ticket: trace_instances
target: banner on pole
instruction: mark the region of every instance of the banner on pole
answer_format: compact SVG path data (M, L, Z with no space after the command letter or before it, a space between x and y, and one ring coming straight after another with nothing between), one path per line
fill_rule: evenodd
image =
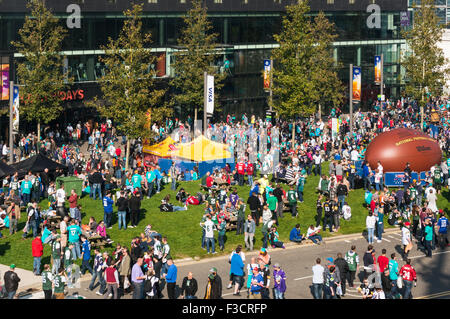
M14 85L12 89L13 90L13 94L12 113L13 118L12 125L13 133L17 134L19 131L19 121L20 105L19 86L15 85Z
M271 71L271 60L266 60L268 59L264 60L264 65L263 82L264 90L268 90L270 89L271 81L270 73Z
M0 93L0 100L7 101L9 101L9 95L10 87L9 78L10 68L9 64L1 64L0 67L1 88Z
M339 125L340 127L339 119L337 118L332 118L332 139L334 142L339 133Z
M374 61L375 67L375 83L377 84L381 84L381 75L382 69L381 60L381 56L375 56L375 63Z
M214 76L210 75L207 75L207 97L206 95L207 101L207 105L206 110L207 114L211 114L212 115L214 111Z
M361 101L361 68L359 67L353 67L352 88L353 88L352 93L353 91L353 101Z

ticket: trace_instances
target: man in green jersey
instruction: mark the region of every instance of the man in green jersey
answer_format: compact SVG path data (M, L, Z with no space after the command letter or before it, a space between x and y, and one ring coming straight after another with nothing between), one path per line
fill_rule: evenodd
M50 266L49 264L45 264L44 266L44 270L41 274L42 280L42 288L44 292L45 298L46 299L52 299L52 288L53 276L50 270Z
M72 276L72 265L74 260L72 252L74 246L73 243L69 243L69 246L65 248L64 255L64 269L66 270L68 279L68 286L69 288L73 288L71 284Z
M287 194L287 197L291 211L292 218L294 218L298 216L297 209L297 192L295 192L293 184L292 186L291 184L290 189Z
M57 274L59 269L61 265L61 257L62 253L61 246L61 236L56 234L56 230L55 228L52 232L55 236L51 243L51 253L53 261L52 274Z
M356 252L356 246L352 245L350 250L346 253L345 258L347 262L349 267L349 271L347 272L347 276L348 276L347 280L349 284L349 287L354 287L353 282L355 278L356 272L358 268L359 262L359 257L357 253Z
M433 176L433 180L435 188L438 194L440 194L441 186L441 169L440 165L436 165L434 171Z
M63 268L61 267L58 274L54 276L53 281L54 289L54 293L55 299L64 299L64 290L65 284L68 280Z
M279 225L278 222L278 217L276 213L278 202L277 198L273 195L273 191L270 191L269 194L269 198L268 196L267 201L268 207L272 213L272 218L275 219L277 227Z

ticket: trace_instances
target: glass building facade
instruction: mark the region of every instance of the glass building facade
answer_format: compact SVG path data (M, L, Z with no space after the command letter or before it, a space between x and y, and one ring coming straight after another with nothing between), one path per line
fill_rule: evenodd
M281 32L281 22L285 7L294 0L206 0L209 17L215 32L219 35L217 41L220 47L216 65L219 70L224 70L223 66L225 59L230 62L229 75L223 88L219 94L223 112L238 114L244 112L263 115L267 108L268 93L263 90L262 70L264 59L270 58L271 52L277 46L272 35ZM401 51L405 49L405 42L401 36L401 12L406 12L409 4L407 0L310 0L312 15L322 10L335 25L338 38L334 44L333 55L343 66L339 73L344 84L348 83L349 76L348 65L353 64L362 67L362 86L363 92L361 108L368 108L379 93L379 87L374 85L374 55L384 54L385 68L385 94L389 97L399 97L402 88L400 62ZM78 3L81 9L81 28L68 29L68 35L63 45L66 66L75 80L75 86L84 88L86 99L100 93L95 81L104 74L104 66L98 61L98 57L103 54L102 46L106 45L109 37L116 38L123 25L122 11L130 6L129 1L121 0L46 0L48 5L66 28L66 20L69 15L65 10L70 3ZM148 68L157 68L162 81L171 77L174 73L172 66L178 37L183 26L182 15L189 7L189 0L144 0L143 30L152 33L152 48L161 58L159 63ZM10 54L15 60L20 61L20 57L11 46L11 41L18 40L18 30L22 27L26 13L25 0L0 0L0 54ZM368 21L374 12L367 12L367 7L373 3L378 4L380 9L380 27L370 28ZM83 107L83 101L67 101L67 107Z

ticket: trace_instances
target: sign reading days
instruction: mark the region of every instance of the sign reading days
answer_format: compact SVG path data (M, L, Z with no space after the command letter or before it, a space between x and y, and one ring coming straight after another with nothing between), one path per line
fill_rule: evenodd
M83 100L85 96L85 93L83 89L79 89L75 90L59 91L57 94L63 102L64 101L72 101ZM31 100L31 95L28 95L26 99L24 99L21 95L21 100L23 100L25 104L26 102Z

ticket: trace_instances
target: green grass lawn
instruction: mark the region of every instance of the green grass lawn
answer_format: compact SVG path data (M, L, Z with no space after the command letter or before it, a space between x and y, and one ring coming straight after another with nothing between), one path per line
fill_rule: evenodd
M112 251L117 243L130 247L131 239L143 232L146 225L152 223L153 229L168 237L172 255L175 259L197 256L201 258L207 256L206 251L201 248L201 229L199 223L204 211L204 205L192 206L186 211L163 213L159 211L160 200L168 194L171 194L171 203L177 205L175 198L176 193L170 190L169 184L160 193L155 195L150 199L144 199L142 203L142 210L138 227L118 231L117 217L114 213L112 229L108 229L107 233L114 241L113 247L106 249ZM26 240L21 239L23 228L25 224L25 213L23 212L18 227L20 231L11 237L8 230L1 231L4 237L0 239L0 263L8 265L14 262L17 267L32 270L33 261L31 251L32 238L30 234ZM285 242L289 241L289 233L296 223L300 223L302 233L305 233L308 226L315 223L317 193L316 189L320 177L312 175L307 178L304 191L304 203L298 203L298 209L299 215L296 219L291 217L290 213L285 213L278 229L281 239ZM363 207L364 197L364 189L358 189L350 192L347 201L352 209L352 217L350 221L341 220L341 230L337 233L322 232L324 237L355 233L362 233L365 229L365 219L368 211ZM85 196L78 201L83 207L83 224L87 224L91 215L98 221L103 219L103 208L100 200L93 201L89 196ZM218 254L228 254L239 244L244 245L244 235L235 236L235 231L227 232L224 252ZM184 187L187 192L194 194L200 190L200 181L194 182L182 182L177 188ZM448 211L449 206L448 201L450 197L448 190L444 190L442 194L438 196L438 207ZM240 197L246 202L250 190L249 186L236 186ZM256 230L255 239L255 249L261 248L262 244L261 224ZM45 245L44 254L42 264L50 262L50 245ZM328 172L328 163L323 163L323 174ZM47 201L42 201L42 207L48 205ZM385 228L390 227L385 221ZM216 252L219 245L216 244Z

